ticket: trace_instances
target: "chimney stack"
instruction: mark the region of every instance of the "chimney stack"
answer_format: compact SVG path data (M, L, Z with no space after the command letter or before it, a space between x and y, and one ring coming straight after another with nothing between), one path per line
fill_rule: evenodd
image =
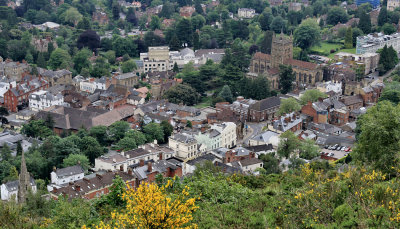
M142 159L140 159L140 163L139 164L140 166L144 166L144 160Z
M150 162L149 161L147 165L148 167L148 172L151 173L152 171L152 163Z
M76 191L80 192L81 190L81 189L80 185L75 185Z
M163 160L163 154L161 153L159 153L159 160Z
M123 165L120 166L120 171L123 172L124 170Z
M128 170L128 175L132 176L132 169L130 167Z

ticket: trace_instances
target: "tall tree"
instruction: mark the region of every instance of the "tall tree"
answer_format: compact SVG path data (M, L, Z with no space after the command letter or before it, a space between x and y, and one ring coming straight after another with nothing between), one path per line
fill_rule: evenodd
M272 41L274 33L272 33L274 32L269 30L264 33L264 37L262 41L260 49L261 51L262 52L266 54L271 54Z
M289 113L296 111L298 111L302 108L301 107L298 101L294 98L289 98L281 100L281 103L278 114L281 115Z
M87 47L94 52L100 47L100 38L98 34L95 31L91 30L87 30L85 31L79 35L77 42L77 47L80 49L84 48L82 47Z
M285 94L291 91L293 86L293 82L295 79L295 75L291 66L281 65L280 64L279 83L279 88L280 88L282 93Z
M327 20L326 22L331 25L335 25L339 23L344 23L348 21L348 15L344 9L340 7L332 7L328 12L327 16Z
M192 24L190 20L191 19L181 18L177 24L176 30L176 34L183 45L188 45L186 46L191 47L193 44L193 31Z
M351 27L348 27L346 31L345 40L345 41L344 45L346 49L350 49L353 48L353 36L352 38L353 34L352 29Z
M382 7L380 10L378 17L378 26L382 26L386 23L388 22L388 14L387 9L386 7Z
M71 64L72 64L71 57L67 51L63 49L59 48L58 48L54 51L53 51L50 57L49 62L49 67L54 70L61 69L66 69L70 68Z
M120 17L120 7L117 1L113 1L112 6L112 15L114 20L118 20Z
M304 105L308 103L309 102L314 102L318 100L320 98L326 98L327 96L326 94L322 92L317 89L309 89L311 90L307 90L300 98L301 104Z
M201 1L199 0L195 0L195 9L196 13L201 14L199 15L203 14L204 14L204 13L203 9L201 5Z
M128 12L126 16L126 20L133 25L136 26L138 25L138 20L136 16L134 8L130 7L128 10Z
M225 85L222 89L220 93L219 92L219 97L223 98L226 101L230 103L234 102L233 101L233 97L230 87L227 85Z
M369 34L371 31L371 20L370 15L365 12L366 11L361 11L360 16L359 25L358 23L358 28L362 30L364 34Z
M172 39L170 41L169 46L171 51L178 51L182 48L181 43L178 38L176 34L175 33L172 37Z
M311 19L306 19L301 23L299 27L296 28L294 34L294 38L295 44L299 47L304 50L306 50L310 48L314 45L319 44L321 37L320 32L320 28L315 20Z

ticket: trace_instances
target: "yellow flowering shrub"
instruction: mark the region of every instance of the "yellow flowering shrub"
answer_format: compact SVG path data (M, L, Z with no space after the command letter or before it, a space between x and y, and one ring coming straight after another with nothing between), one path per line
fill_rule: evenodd
M126 228L142 228L146 229L155 228L188 228L197 228L197 225L190 223L193 219L192 214L198 208L195 204L196 198L188 198L188 187L185 187L180 194L172 196L167 195L166 190L171 184L170 180L165 186L160 187L155 184L144 183L139 186L136 190L130 187L122 194L122 198L126 201L126 208L121 212L117 212L115 211L111 213L112 222L102 222L96 227L97 229ZM83 226L82 229L85 229L89 227Z

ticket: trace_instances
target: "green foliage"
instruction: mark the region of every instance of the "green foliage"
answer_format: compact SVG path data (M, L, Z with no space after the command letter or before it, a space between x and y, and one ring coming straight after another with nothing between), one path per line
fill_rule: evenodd
M280 81L279 87L281 90L282 94L285 94L291 91L293 86L293 82L295 79L295 74L291 66L281 65L280 68L279 79L279 83Z
M220 92L218 96L222 98L226 101L230 103L232 103L233 99L233 96L229 86L227 85L225 85Z
M286 132L280 135L280 141L278 146L277 153L280 157L289 158L298 148L299 150L300 143L299 139L295 136L293 132L289 131Z
M340 7L333 7L328 11L327 18L327 23L331 25L335 25L339 23L346 23L348 20L348 15L344 9Z
M125 137L128 137L134 139L136 143L138 146L142 145L146 143L146 137L143 133L136 130L129 130L125 135Z
M320 28L315 20L311 19L307 19L302 22L299 27L298 26L294 32L294 40L295 44L301 48L302 50L308 49L317 44L319 44L321 37L320 32Z
M391 24L387 23L386 23L381 27L381 31L385 32L384 33L384 34L389 35L390 35L396 32L397 31L396 27Z
M177 85L172 87L168 90L166 92L163 97L169 100L167 101L178 104L182 103L190 106L196 104L199 100L199 98L198 94L195 89L194 90L191 86L184 84L179 84Z
M300 146L299 153L300 158L310 160L318 156L319 156L319 147L317 146L313 140L309 139L307 140L302 141Z
M121 66L122 72L125 73L131 72L136 69L137 69L137 67L135 61L132 59L129 60L124 62L123 62Z
M44 139L53 134L51 130L46 126L44 121L42 120L31 120L28 124L24 124L21 130L21 132L29 137Z
M378 26L382 26L386 23L388 22L388 13L386 7L382 7L379 12L378 19Z
M154 123L150 123L143 127L143 131L145 135L148 142L152 142L155 140L159 141L157 142L162 142L164 138L164 133L163 128L159 125L161 124Z
M281 104L279 110L278 115L281 115L289 113L296 111L298 111L302 108L301 107L298 101L294 98L292 98L282 99Z
M117 144L117 148L122 151L126 151L131 150L137 148L137 144L135 140L135 139L129 137L125 137L120 140L119 140Z
M378 66L379 74L382 75L388 71L392 69L396 66L399 61L397 54L397 53L391 45L389 48L385 45L383 49L381 50L380 55L379 62Z
M351 27L348 27L346 32L345 39L344 47L347 49L349 49L353 48L353 36L352 38L353 34L352 29Z
M171 136L171 135L173 131L173 127L168 121L164 120L160 123L161 128L162 127L164 135L164 142L168 142L168 137Z
M90 166L89 164L89 160L85 155L79 154L70 154L67 158L63 159L63 166L65 167L74 166L78 164L80 164L84 170L85 171L87 172Z
M365 12L366 11L361 11L360 16L359 15L360 20L358 26L358 28L362 30L364 34L369 34L371 31L371 20L370 15Z
M300 101L302 105L306 105L310 100L310 102L314 102L316 101L320 98L326 98L327 96L326 94L322 92L317 89L310 89L312 90L308 90L300 97Z
M126 132L130 129L130 126L128 122L123 121L119 121L114 123L109 127L109 134L111 138L114 142L118 141L124 137Z
M92 55L92 53L89 49L85 48L78 51L78 52L73 58L74 68L76 71L80 73L83 67L84 68L90 68L90 64L89 57L93 56Z
M360 132L355 150L354 151L354 157L358 160L369 164L375 168L387 172L393 172L393 166L396 166L399 161L400 144L399 146L400 130L399 126L400 108L398 105L394 106L389 101L383 101L372 107L362 117L357 124L360 124Z
M72 62L71 61L71 57L67 51L63 49L59 48L58 48L52 52L48 63L50 68L54 70L61 69L66 69L70 68Z
M104 148L100 146L100 145L95 138L88 136L84 136L80 142L80 147L79 147L82 153L87 156L91 164L92 163L93 164L96 158L104 154Z

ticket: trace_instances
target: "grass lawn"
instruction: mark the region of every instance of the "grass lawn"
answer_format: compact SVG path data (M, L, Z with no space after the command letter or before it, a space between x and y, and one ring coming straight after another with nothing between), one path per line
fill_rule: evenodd
M208 97L202 97L201 102L194 106L197 108L202 108L206 107L211 106L212 99L211 96L206 96Z
M326 56L330 58L333 58L336 53L341 52L353 53L354 55L356 52L356 48L348 49L340 49L344 46L341 44L335 43L321 42L321 46L315 46L311 48L312 51L317 52ZM337 50L335 49L339 49L337 52L333 53L330 53L330 49L331 51L332 49Z

